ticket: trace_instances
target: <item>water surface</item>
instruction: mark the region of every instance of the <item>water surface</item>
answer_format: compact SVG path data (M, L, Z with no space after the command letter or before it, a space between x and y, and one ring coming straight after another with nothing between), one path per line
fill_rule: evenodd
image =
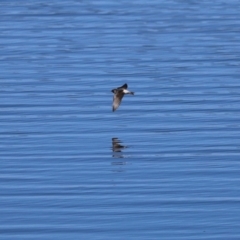
M3 239L189 239L239 239L240 209L239 173L240 169L240 126L239 104L240 88L239 76L240 54L239 16L240 6L239 1L150 1L80 1L13 1L1 3L0 14L1 18L0 95L0 148L1 206L0 233ZM120 86L128 82L129 89L135 92L135 96L126 96L117 112L111 112L112 96L111 89Z

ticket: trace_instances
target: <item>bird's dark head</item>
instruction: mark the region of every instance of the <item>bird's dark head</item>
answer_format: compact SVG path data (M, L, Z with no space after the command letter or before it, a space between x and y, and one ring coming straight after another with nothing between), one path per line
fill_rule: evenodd
M116 93L116 89L114 89L112 90L110 91L115 94Z

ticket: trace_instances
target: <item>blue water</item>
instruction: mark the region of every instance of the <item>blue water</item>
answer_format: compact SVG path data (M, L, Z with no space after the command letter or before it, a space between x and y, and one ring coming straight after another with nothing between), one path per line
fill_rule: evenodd
M96 1L21 1L13 0L0 3L0 87L0 239L190 239L240 239L240 161L240 116L239 107L240 85L240 37L239 33L240 15L240 2L235 0L207 1L112 1L108 0ZM112 113L112 89L120 86L128 82L129 89L135 92L134 96L125 96L118 110Z

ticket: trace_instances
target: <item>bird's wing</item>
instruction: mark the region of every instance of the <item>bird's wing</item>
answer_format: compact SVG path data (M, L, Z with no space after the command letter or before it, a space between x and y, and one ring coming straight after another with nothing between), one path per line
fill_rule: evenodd
M121 91L118 91L115 95L114 93L113 102L113 111L115 111L119 106L124 95L123 91L119 90Z
M118 88L119 89L127 89L128 87L129 86L125 83L124 85Z

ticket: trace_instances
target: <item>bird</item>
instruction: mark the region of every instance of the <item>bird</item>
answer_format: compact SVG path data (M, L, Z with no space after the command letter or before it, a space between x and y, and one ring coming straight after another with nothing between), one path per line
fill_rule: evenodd
M113 112L118 108L121 103L122 99L125 94L129 94L134 95L134 92L132 92L128 90L127 91L128 85L126 83L122 86L112 90L112 93L114 93L113 100L112 110Z

